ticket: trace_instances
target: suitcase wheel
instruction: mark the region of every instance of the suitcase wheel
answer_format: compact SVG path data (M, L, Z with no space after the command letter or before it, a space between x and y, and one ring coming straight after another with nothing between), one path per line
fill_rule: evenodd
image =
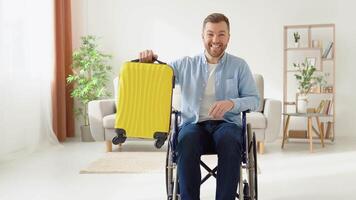
M112 143L115 145L117 145L125 142L126 140L126 136L124 134L120 133L118 133L117 136L116 136L112 139Z
M160 149L164 144L165 140L161 139L157 139L155 142L155 144L154 144L156 148Z
M167 139L167 135L169 134L161 132L156 132L154 135L154 139L156 139L155 144L154 142L155 147L159 149L160 148L164 145L164 143Z

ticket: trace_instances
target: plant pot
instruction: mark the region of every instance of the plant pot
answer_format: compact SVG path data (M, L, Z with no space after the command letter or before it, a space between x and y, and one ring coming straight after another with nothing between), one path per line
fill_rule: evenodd
M95 141L92 136L91 133L89 125L82 125L81 128L81 141L84 142L93 142Z
M295 42L295 44L294 42L295 48L299 48L300 44L299 42Z
M301 96L298 96L297 103L297 113L307 113L308 103L308 101L307 96L303 95L299 95Z

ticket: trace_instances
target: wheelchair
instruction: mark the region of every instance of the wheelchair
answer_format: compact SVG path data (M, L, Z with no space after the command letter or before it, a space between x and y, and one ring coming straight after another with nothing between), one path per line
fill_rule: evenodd
M255 134L251 130L250 124L246 124L246 113L249 111L244 111L246 112L242 112L243 148L241 157L240 172L240 179L238 184L238 188L236 194L236 199L241 200L258 200L257 164L256 141ZM176 148L178 141L178 123L180 119L180 111L173 111L173 126L170 134L168 140L168 145L166 157L166 169L165 167L167 199L170 200L180 200L179 183L177 165L177 155ZM202 178L201 183L202 185L208 178L217 176L217 167L211 168L207 165L200 159L200 165L209 173L204 177Z

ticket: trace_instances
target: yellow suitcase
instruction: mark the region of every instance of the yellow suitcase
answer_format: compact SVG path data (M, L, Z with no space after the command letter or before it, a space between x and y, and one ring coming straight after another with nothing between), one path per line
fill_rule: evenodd
M158 149L162 146L167 138L170 128L172 97L172 92L174 85L174 76L173 69L168 65L159 61L159 64L153 63L141 63L136 60L124 63L120 71L119 86L116 118L115 119L115 131L117 135L112 140L113 144L119 144L125 142L126 138L139 138L156 139L155 145Z

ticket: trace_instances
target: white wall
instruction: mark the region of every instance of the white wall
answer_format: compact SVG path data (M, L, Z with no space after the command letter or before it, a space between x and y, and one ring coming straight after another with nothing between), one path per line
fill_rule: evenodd
M243 58L249 63L253 72L262 74L265 79L265 96L282 100L283 96L283 25L304 24L336 23L336 133L336 135L356 135L352 130L352 122L356 117L356 94L352 88L353 75L356 71L356 60L352 59L356 54L356 27L351 19L356 19L356 15L353 9L356 5L352 0L316 0L312 1L306 0L293 1L289 0L276 0L272 1L254 0L247 1L243 0L218 1L198 0L193 1L185 0L176 1L154 0L146 1L132 0L128 1L118 0L73 0L73 27L74 47L79 46L79 35L94 34L102 37L101 43L104 51L114 55L113 66L117 74L120 64L124 61L136 58L139 51L146 49L153 49L159 56L160 60L169 61L187 55L194 55L203 51L201 37L202 21L209 14L213 12L222 12L229 17L231 25L231 40L227 51Z

